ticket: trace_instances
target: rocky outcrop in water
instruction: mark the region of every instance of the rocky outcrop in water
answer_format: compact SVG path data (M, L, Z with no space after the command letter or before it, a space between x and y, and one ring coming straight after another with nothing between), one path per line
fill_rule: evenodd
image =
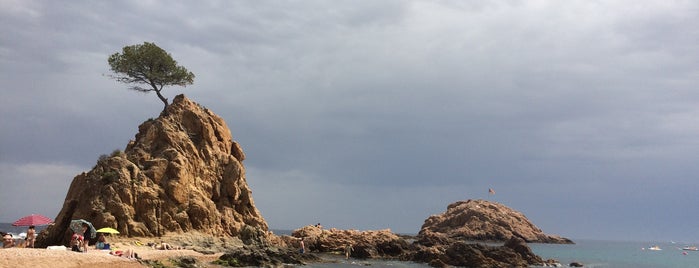
M372 230L368 231L329 229L324 229L313 226L306 226L292 232L292 236L281 236L287 246L298 247L300 238L303 238L306 249L312 252L327 252L340 253L344 254L344 251L347 246L352 246L351 257L363 259L397 258L403 255L409 250L410 244L406 240L387 229L385 230Z
M322 261L322 259L313 254L303 254L293 249L273 247L271 246L267 247L246 246L229 251L221 256L216 264L237 267L287 267L284 265L304 265L309 263Z
M526 242L573 243L569 239L547 235L527 220L522 213L513 210L503 205L482 200L471 200L451 204L445 213L429 217L418 234L413 240L393 234L390 230L370 231L323 229L313 226L307 226L293 231L292 236L281 236L281 242L288 247L298 247L300 238L304 238L304 243L307 249L313 252L325 252L342 253L347 245L353 246L352 258L387 258L426 263L435 267L463 266L468 267L528 267L534 265L543 265L548 263L532 252ZM502 246L494 246L483 244L478 241L503 242Z
M368 231L324 229L313 226L307 226L293 231L291 236L281 236L275 244L288 248L298 248L300 239L303 238L306 249L314 253L327 253L344 254L344 250L348 245L352 246L351 257L361 259L393 259L425 263L435 267L461 266L470 267L525 267L544 264L543 260L532 252L523 239L514 236L502 246L491 246L449 238L440 233L431 233L416 240L410 237L400 236L388 230Z
M569 239L546 234L532 223L521 213L501 204L484 200L470 200L456 202L449 205L444 213L430 216L425 221L417 237L428 236L435 240L437 233L445 238L468 241L506 241L513 237L518 237L529 243L553 243L570 244L574 242Z
M471 243L457 240L453 240L446 244L435 244L430 246L426 246L416 242L415 247L415 251L409 254L405 259L410 261L426 263L434 267L445 267L454 266L480 268L529 267L533 265L542 265L544 262L541 258L534 254L531 250L521 238L514 237L501 246L490 246L482 244Z
M523 214L500 204L483 200L469 200L454 203L449 205L444 213L431 216L424 223L413 244L413 250L404 258L411 261L427 263L434 267L462 266L467 267L524 267L545 265L547 262L532 252L526 242L553 243L572 243L571 240L557 236L546 235L526 218ZM504 242L503 246L491 246L477 243L480 241L495 242Z
M207 234L237 236L244 226L252 226L266 231L268 226L255 206L245 176L245 169L242 162L246 157L238 143L233 140L230 131L222 118L179 94L158 118L149 120L140 125L134 140L130 141L123 152L116 151L110 155L100 157L93 169L78 175L74 178L67 193L63 207L56 218L55 225L47 228L38 241L44 245L67 244L66 235L71 234L68 225L72 219L84 219L92 222L96 228L111 227L128 236L153 236L167 232L185 232L194 230Z

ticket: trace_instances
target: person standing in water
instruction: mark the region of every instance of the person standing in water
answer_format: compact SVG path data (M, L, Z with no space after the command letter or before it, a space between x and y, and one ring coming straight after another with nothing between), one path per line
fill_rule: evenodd
M344 252L345 250L346 259L349 259L350 255L351 257L351 252L354 250L351 244L349 242L346 246Z

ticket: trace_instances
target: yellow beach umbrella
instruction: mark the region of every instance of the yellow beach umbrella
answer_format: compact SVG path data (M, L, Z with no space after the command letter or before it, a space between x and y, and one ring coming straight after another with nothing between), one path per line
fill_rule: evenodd
M107 227L99 229L95 232L102 233L119 234L119 233L120 232L115 229Z

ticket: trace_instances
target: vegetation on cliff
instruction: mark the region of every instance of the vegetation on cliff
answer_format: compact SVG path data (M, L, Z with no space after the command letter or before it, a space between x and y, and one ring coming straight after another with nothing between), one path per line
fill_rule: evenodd
M108 63L112 72L115 73L111 77L120 82L128 84L134 84L129 89L145 93L153 91L164 104L164 113L167 109L169 100L162 95L162 91L165 86L170 86L174 85L183 86L192 85L195 75L184 67L177 64L170 54L153 43L145 42L142 44L133 45L124 47L121 53L114 53L108 59Z

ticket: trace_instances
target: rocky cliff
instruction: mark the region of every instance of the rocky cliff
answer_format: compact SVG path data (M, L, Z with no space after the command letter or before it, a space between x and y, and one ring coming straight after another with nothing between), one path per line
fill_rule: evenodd
M418 235L419 238L428 238L434 240L439 238L472 241L506 241L513 237L518 237L527 242L548 243L559 243L568 244L573 242L569 239L553 235L548 235L532 223L521 213L501 204L484 200L470 200L456 202L449 205L444 213L431 216L426 219Z
M268 226L255 206L245 176L245 169L242 162L246 157L238 143L233 140L230 131L222 118L179 94L158 118L148 120L140 125L134 140L130 141L123 152L116 151L109 156L100 157L93 169L76 176L71 183L62 209L55 220L56 224L48 228L42 238L46 244L65 244L65 235L70 233L68 225L72 219L84 219L93 223L96 228L111 227L128 236L154 236L166 232L184 232L195 230L207 234L236 236L245 225L267 231Z

